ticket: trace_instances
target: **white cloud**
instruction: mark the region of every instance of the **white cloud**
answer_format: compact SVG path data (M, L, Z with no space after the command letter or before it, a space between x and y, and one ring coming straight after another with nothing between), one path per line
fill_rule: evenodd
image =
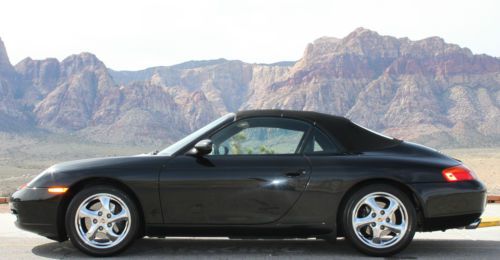
M158 65L169 65L193 59L213 59L218 58L239 59L249 62L270 62L299 59L307 43L322 36L342 37L359 26L375 30L382 34L419 39L431 36L442 36L447 41L471 48L474 52L500 56L500 34L498 33L500 1L417 1L395 0L391 1L371 0L362 1L272 0L244 0L196 1L192 0L164 1L143 0L139 1L109 0L58 1L52 0L18 0L14 1L3 1L0 5L0 34L6 45L12 62L16 63L27 56L34 58L54 57L62 59L71 54L86 51L94 53L110 67L116 69L138 69Z

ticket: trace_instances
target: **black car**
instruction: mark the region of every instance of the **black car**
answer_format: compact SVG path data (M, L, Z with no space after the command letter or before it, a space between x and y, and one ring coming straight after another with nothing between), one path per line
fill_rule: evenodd
M362 127L345 118L318 113L280 110L259 110L225 115L158 153L125 157L83 160L58 164L47 169L11 196L11 210L17 217L16 226L58 241L70 239L74 246L88 254L98 256L110 255L122 251L137 238L173 236L226 236L232 238L322 238L334 241L338 236L346 237L357 248L368 255L385 256L399 252L411 242L416 231L430 231L477 225L485 206L486 188L469 169L459 161L430 148L385 136Z

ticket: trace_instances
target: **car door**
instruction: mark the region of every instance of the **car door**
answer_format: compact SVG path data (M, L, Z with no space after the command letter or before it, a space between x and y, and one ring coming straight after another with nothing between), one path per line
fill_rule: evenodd
M213 143L213 152L207 156L180 155L170 160L160 175L160 193L165 223L200 224L260 224L275 222L287 213L304 191L310 175L310 165L302 153L303 144L311 127L308 123L293 119L282 118L259 117L238 120L209 137Z

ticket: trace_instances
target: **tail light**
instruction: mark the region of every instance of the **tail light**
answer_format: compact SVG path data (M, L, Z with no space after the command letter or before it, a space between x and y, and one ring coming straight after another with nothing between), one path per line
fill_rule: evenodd
M444 178L447 182L453 182L468 181L476 179L475 175L470 169L463 165L458 165L460 166L456 166L444 169L442 172L442 174Z

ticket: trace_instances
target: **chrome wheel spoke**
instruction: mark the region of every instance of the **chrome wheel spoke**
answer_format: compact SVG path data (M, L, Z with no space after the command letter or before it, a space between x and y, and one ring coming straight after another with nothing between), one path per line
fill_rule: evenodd
M116 241L120 236L120 235L116 233L113 229L113 227L106 227L106 236L112 241Z
M91 219L99 217L97 211L90 210L84 207L80 209L78 213L80 218L91 218Z
M394 224L390 223L386 223L385 226L390 230L394 232L399 234L400 233L401 233L404 227L401 225Z
M110 212L110 198L106 196L101 196L98 198L101 204L101 209L103 209L107 212Z
M379 244L381 243L382 231L379 227L373 227L372 230L372 241L377 244Z
M365 200L365 204L369 206L371 209L373 213L375 211L378 212L382 209L375 200L375 198L374 197L370 197Z
M391 198L387 198L389 202L386 209L385 208L386 214L386 215L390 216L396 212L396 211L399 207L399 203L395 200Z
M98 230L98 225L94 224L93 224L86 233L86 235L87 239L92 240L94 240Z
M127 212L123 210L120 213L112 215L113 216L109 219L108 220L109 223L119 222L120 221L127 220L128 218L129 217Z
M356 218L354 223L353 223L355 227L356 228L358 229L371 223L375 221L374 220L371 216L366 216L368 217L360 218Z

